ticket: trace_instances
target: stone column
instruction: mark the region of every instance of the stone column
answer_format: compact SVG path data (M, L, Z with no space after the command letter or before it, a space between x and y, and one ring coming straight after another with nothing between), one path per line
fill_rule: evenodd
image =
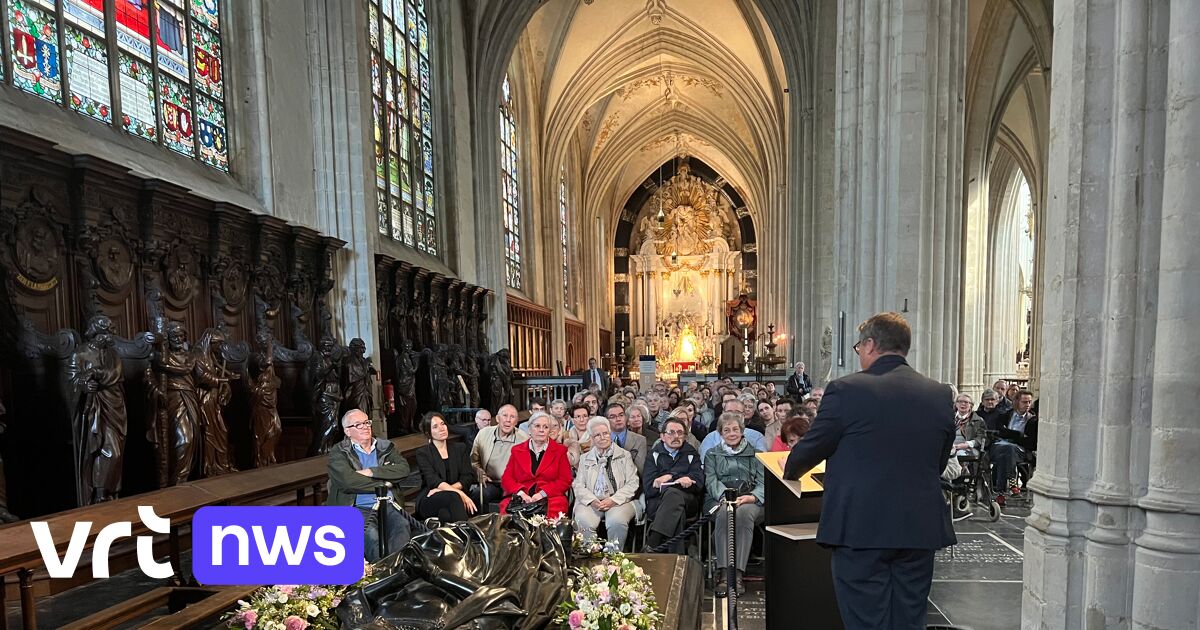
M856 325L878 311L903 311L913 328L913 347L908 360L921 372L945 382L957 381L957 348L949 340L958 339L960 299L961 178L966 19L964 3L951 0L839 0L836 82L834 267L836 284L831 320L836 321L838 310L847 312L846 348L856 340ZM850 360L834 376L858 369Z
M326 0L307 0L304 7L308 27L309 79L312 85L312 98L314 181L318 230L348 242L335 256L333 307L337 333L343 343L354 337L363 338L372 357L379 356L378 328L376 324L374 269L376 226L373 186L369 184L369 102L364 102L363 94L369 91L367 59L359 54L366 29L366 12L357 4Z
M1095 1L1055 3L1050 152L1045 217L1041 411L1037 473L1030 484L1035 501L1026 532L1023 627L1194 628L1200 606L1200 427L1193 408L1200 391L1200 360L1191 348L1200 341L1200 257L1194 245L1200 237L1200 218L1195 209L1200 168L1200 31L1193 3Z
M1194 3L1178 0L1171 2L1167 57L1165 141L1163 168L1161 251L1159 270L1157 325L1153 363L1148 489L1137 505L1145 511L1145 526L1136 542L1133 603L1133 628L1194 628L1200 616L1200 425L1193 406L1200 397L1200 356L1194 349L1200 342L1200 218L1196 204L1200 194L1200 60L1200 12Z

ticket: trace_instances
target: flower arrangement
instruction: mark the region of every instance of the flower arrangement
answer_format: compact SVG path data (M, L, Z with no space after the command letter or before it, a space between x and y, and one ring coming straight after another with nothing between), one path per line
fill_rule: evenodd
M650 578L640 567L621 553L605 554L603 560L588 568L572 568L572 576L568 582L569 598L559 605L555 621L573 630L651 630L658 627L662 620L654 597Z
M552 517L548 517L538 514L539 515L534 515L526 519L526 522L533 526L540 527L546 527L553 528L559 525L559 524L565 517L565 513L560 513L556 516Z
M582 533L578 531L574 533L572 540L572 554L577 557L596 558L614 554L620 551L619 547L613 542L593 535L585 537Z
M372 566L366 562L363 577L355 584L348 586L285 585L266 587L255 592L248 600L238 600L239 608L227 616L228 627L249 630L305 630L310 629L337 630L341 624L332 612L341 602L346 593L357 589L374 581Z

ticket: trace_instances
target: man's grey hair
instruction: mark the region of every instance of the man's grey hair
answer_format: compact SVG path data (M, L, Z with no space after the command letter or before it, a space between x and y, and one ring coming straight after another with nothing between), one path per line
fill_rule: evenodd
M352 414L362 414L369 422L369 417L363 410L355 408L356 409L351 409L346 412L343 415L340 421L342 429L347 427L346 422Z
M491 414L489 410L482 408L478 410L477 411L474 417L477 421L480 417L480 414L487 413L490 420Z
M561 405L565 407L569 406L567 402L563 399L559 398L560 399L555 399L551 402L549 406L553 407L555 405Z
M994 399L998 399L998 394L993 390L989 388L982 393L981 398L985 400Z
M743 432L745 429L744 417L743 415L730 412L724 412L719 416L716 427L717 432L720 433L724 427L730 424L736 424Z
M611 424L607 418L599 416L594 416L587 422L586 430L589 437L594 436L593 432L595 428L602 426L608 427L611 432Z

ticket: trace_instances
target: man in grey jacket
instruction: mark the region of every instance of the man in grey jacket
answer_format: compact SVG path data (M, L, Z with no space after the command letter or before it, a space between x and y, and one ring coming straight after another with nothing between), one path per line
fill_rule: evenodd
M403 506L403 500L396 487L410 474L410 468L404 457L394 446L390 440L374 437L370 419L363 410L351 409L340 419L346 437L328 452L327 506L355 506L363 513L365 528L364 546L366 559L372 563L379 559L378 512L374 509L377 486L390 481L394 486L388 490L396 506ZM410 529L404 514L393 506L386 505L380 509L387 510L385 522L387 544L385 552L389 554L399 551L410 539Z

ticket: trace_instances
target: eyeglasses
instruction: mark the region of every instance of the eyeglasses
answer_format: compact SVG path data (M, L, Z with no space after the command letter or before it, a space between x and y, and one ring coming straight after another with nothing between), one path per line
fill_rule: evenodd
M360 430L371 426L371 422L362 422L354 424L344 426L344 429L348 429L352 428Z
M665 431L664 435L672 437L678 437L685 436L686 432L679 430L675 430L671 431Z
M852 349L857 356L859 353L859 349L860 345L866 340L861 340L852 345Z

